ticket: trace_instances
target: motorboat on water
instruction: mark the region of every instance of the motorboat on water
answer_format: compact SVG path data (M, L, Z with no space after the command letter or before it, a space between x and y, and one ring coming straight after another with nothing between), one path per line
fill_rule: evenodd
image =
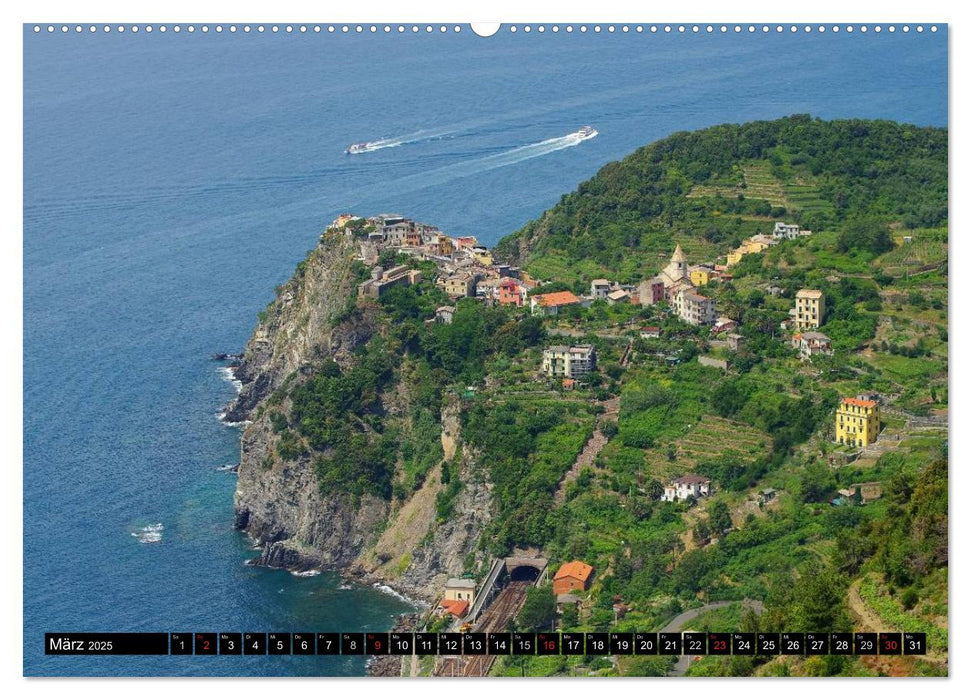
M345 152L349 154L355 154L364 153L370 150L370 144L366 142L362 143L356 143L352 144L347 148Z
M586 139L594 137L599 133L592 126L586 125L580 128L577 133L581 139Z

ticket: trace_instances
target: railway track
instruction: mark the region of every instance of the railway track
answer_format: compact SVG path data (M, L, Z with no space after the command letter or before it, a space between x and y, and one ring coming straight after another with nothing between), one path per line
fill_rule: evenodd
M502 591L480 617L471 631L478 633L503 632L507 629L508 622L515 617L524 603L530 582L524 581L512 581ZM444 657L439 660L433 675L440 676L481 677L487 675L496 657L489 655L463 655L454 657Z

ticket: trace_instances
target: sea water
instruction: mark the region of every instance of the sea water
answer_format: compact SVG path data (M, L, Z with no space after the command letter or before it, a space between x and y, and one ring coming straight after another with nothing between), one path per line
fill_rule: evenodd
M363 657L44 657L44 631L326 631L387 629L410 605L385 591L344 582L333 571L305 577L245 565L254 555L247 538L232 529L232 505L240 429L220 424L217 415L236 390L209 354L241 350L263 308L337 213L397 212L491 245L545 210L608 162L675 131L801 113L824 117L886 118L924 125L946 125L946 33L795 34L503 33L488 40L464 33L385 35L132 32L35 33L24 30L24 671L27 675L109 675L362 674ZM359 156L343 153L352 142L377 142L380 147ZM600 134L583 142L570 134L589 124Z

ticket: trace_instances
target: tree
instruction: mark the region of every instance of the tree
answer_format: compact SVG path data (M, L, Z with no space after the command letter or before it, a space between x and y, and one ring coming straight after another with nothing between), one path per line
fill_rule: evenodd
M566 629L570 629L576 627L579 622L579 617L578 608L576 604L564 603L563 610L561 617L561 628Z
M702 544L706 542L710 539L711 531L708 521L704 519L700 519L695 526L693 534L695 542L698 544Z
M800 476L800 489L803 502L811 503L824 501L826 497L835 487L835 480L831 472L826 465L821 462L814 462L807 466Z
M792 629L811 630L823 632L850 629L843 601L847 586L846 581L834 568L813 562L804 568L794 586L791 612L789 622Z
M749 398L749 393L741 382L737 381L729 381L717 385L712 393L711 398L712 407L721 417L731 417L741 410Z
M722 501L717 501L712 503L709 509L709 513L712 531L719 534L731 529L732 525L731 516L727 504Z
M517 620L517 625L521 630L530 631L537 631L545 628L556 614L556 601L549 586L531 587L527 590L527 596Z
M848 252L855 250L866 252L876 256L893 249L895 245L891 236L890 229L884 221L874 218L859 218L847 223L837 240L837 247L840 252Z

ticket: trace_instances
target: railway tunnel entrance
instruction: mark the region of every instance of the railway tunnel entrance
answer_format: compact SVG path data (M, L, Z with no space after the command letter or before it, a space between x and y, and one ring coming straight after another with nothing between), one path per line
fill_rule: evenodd
M509 579L512 582L522 582L535 583L539 581L545 572L548 563L546 559L537 557L509 557L505 559L505 569Z
M513 568L509 573L509 581L534 582L539 578L541 572L538 568L527 565L523 565Z

